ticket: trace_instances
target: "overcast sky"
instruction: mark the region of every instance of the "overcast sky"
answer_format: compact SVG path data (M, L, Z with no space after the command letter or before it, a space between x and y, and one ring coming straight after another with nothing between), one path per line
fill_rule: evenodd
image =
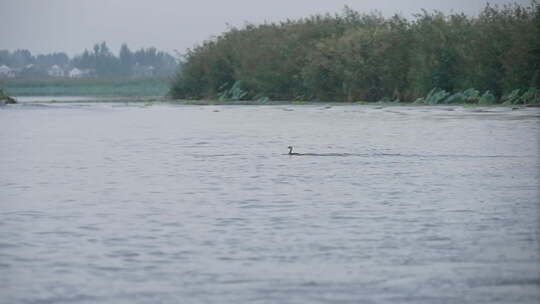
M408 18L423 8L429 11L437 9L446 12L464 12L470 15L477 15L488 1L484 0L271 0L264 1L250 0L107 0L0 0L0 49L28 49L34 53L44 53L63 51L70 55L79 54L86 48L90 49L96 42L106 41L116 54L123 41L133 49L152 46L172 53L176 50L182 52L208 38L221 33L227 29L227 25L242 26L245 22L260 23L303 17L319 13L334 13L342 11L345 5L362 12L377 10L387 16L398 12ZM489 0L491 4L519 3L525 5L530 4L530 0Z

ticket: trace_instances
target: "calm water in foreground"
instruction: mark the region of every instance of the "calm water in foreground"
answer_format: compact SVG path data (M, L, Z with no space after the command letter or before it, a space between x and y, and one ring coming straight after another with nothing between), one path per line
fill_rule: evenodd
M52 103L0 107L0 303L540 303L540 110L534 109L435 107L318 106L198 106ZM297 151L319 155L285 156L289 144Z

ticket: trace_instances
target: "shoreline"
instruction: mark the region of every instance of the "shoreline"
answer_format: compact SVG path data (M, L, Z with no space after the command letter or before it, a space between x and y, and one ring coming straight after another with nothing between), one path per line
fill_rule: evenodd
M124 96L109 96L105 97L99 96L12 96L17 100L19 104L50 104L73 103L130 103L159 104L189 105L200 106L276 106L280 105L285 106L324 106L329 108L343 106L369 106L392 107L441 107L486 108L497 108L499 107L517 109L526 108L535 108L540 106L536 104L522 104L518 105L500 104L489 104L491 105L461 103L459 104L429 104L407 103L385 102L381 101L377 102L323 102L272 101L261 102L259 101L230 101L208 100L186 100L174 99L164 96L140 96L136 97Z

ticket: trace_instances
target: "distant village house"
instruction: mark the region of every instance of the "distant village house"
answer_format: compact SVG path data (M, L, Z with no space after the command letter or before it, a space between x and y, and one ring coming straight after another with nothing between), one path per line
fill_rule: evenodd
M92 77L94 73L95 72L91 69L83 69L73 68L68 72L68 76L71 78L85 78Z
M50 67L47 72L49 76L56 77L63 77L65 73L64 69L57 65L54 65Z
M81 78L83 74L83 73L80 69L76 68L73 68L73 69L69 71L68 76L71 78Z
M139 63L135 63L137 64L133 67L133 77L153 77L155 73L155 68L152 66L143 65L139 65Z

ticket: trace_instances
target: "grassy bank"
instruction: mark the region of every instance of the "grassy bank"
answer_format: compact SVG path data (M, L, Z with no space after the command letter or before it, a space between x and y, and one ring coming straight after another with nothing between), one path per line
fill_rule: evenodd
M4 80L0 82L0 86L11 96L95 96L99 97L122 96L161 96L166 95L169 89L169 84L167 79L153 78L146 78L144 79L16 79Z
M0 88L0 105L9 104L17 103L16 102L16 100L12 98L12 97L8 95Z
M516 106L520 105L527 106L540 106L540 89L535 88L523 89L516 89L498 99L494 94L489 91L482 92L472 88L462 91L451 93L439 88L433 88L426 96L418 98L414 103L402 103L399 99L393 100L385 98L375 102L363 101L345 102L349 104L356 104L365 105L370 104L401 105L405 104L410 105L446 105L469 106L489 106L493 105ZM267 99L258 100L225 99L221 98L216 100L211 99L193 100L183 100L181 103L198 105L221 104L263 105L264 104L292 104L296 105L307 104L312 104L313 101L308 102L299 100L289 101L279 101Z

